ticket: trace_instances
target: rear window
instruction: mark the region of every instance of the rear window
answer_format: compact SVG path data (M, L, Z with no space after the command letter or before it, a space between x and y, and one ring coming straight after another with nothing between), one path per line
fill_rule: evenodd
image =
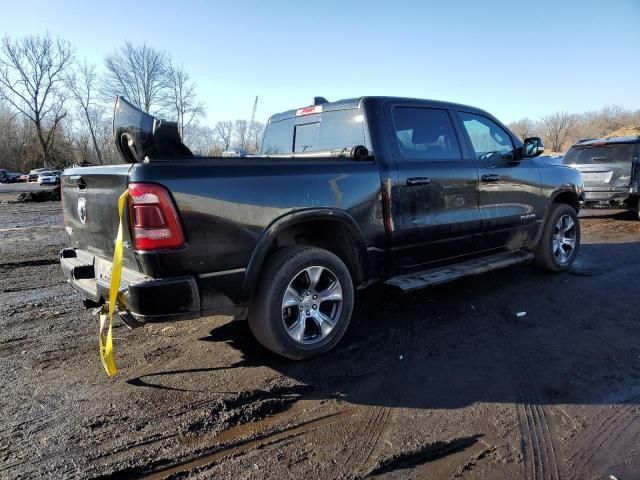
M631 162L636 145L634 144L605 144L607 145L587 146L572 146L563 158L563 163L568 165L596 164L602 163L625 162Z
M312 115L296 117L271 123L267 126L261 150L261 154L284 154L309 152L349 147L365 144L362 110L358 109L349 109L345 110L330 111Z

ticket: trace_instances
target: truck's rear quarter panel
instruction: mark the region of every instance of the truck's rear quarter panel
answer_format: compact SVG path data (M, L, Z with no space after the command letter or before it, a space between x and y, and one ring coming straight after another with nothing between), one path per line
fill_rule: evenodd
M259 158L197 159L163 161L134 165L130 172L130 181L159 183L169 189L176 204L185 232L187 243L187 249L170 253L137 255L146 273L155 277L190 274L198 278L202 289L223 288L229 296L236 297L243 273L231 274L221 282L216 272L239 270L246 267L263 233L275 220L293 211L325 207L339 209L348 213L359 227L367 245L384 247L384 228L380 197L380 175L375 162L343 159L299 160L278 160Z

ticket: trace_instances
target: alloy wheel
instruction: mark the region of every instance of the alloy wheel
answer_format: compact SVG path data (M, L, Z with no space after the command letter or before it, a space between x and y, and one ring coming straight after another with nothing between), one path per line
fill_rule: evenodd
M287 333L295 342L305 345L314 344L323 340L333 331L341 315L343 303L343 296L342 287L338 278L331 270L322 266L310 266L297 273L289 283L283 297L282 304L282 320Z
M560 217L555 225L552 237L552 253L557 264L561 265L565 265L571 261L575 253L577 234L577 230L575 222L570 215L565 214Z

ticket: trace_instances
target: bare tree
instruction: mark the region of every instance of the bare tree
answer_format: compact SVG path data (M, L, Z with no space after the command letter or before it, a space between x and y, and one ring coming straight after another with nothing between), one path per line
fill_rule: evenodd
M90 133L86 130L78 130L73 133L72 139L72 143L74 147L74 157L75 163L82 164L91 163L92 137Z
M212 128L195 123L194 123L185 127L185 134L182 141L197 155L210 155L217 150L214 132Z
M33 131L33 125L27 118L12 111L4 100L0 100L0 160L5 168L12 167L13 170L20 171L25 159L25 155L28 150L29 145L34 138Z
M531 119L527 118L522 119L508 124L509 129L513 132L522 140L528 137L534 136L536 131L536 124Z
M14 41L7 36L2 39L2 50L0 54L0 97L5 99L12 107L30 120L34 125L39 141L44 166L49 163L51 150L60 123L67 114L64 105L67 96L63 80L65 72L74 59L74 50L70 43L59 38L55 40L48 36L29 36Z
M186 128L195 120L205 115L205 105L197 99L195 83L191 81L189 76L182 66L178 67L173 65L169 58L165 74L166 102L170 108L175 113L178 125L180 136L184 138Z
M263 123L255 121L250 123L248 135L249 137L248 143L250 144L248 149L250 153L255 153L259 152L262 144L262 140L265 129L265 125Z
M596 138L603 137L624 126L632 123L632 113L619 106L608 106L596 111L591 111L580 115L576 127L577 138Z
M234 140L235 146L243 150L248 151L249 126L247 120L235 120L233 129L234 133Z
M96 125L96 136L99 147L102 154L104 164L116 164L122 162L116 148L116 144L113 139L113 134L111 118L105 117L100 118Z
M560 152L572 133L576 123L577 118L576 115L565 112L559 112L543 117L540 121L540 129L545 140L550 145L553 152Z
M99 78L96 69L95 65L89 65L84 61L76 66L76 69L68 74L66 78L66 82L69 90L73 97L80 111L83 120L86 124L91 140L95 154L99 164L103 164L103 158L101 149L98 143L96 131L97 124L100 120L102 113L96 101L96 97Z
M214 127L214 136L215 140L219 142L224 149L224 150L228 150L230 148L232 141L234 129L234 124L230 121L218 121Z
M103 93L111 99L119 95L123 95L137 107L147 112L157 113L162 99L167 61L167 55L146 45L135 46L128 40L120 49L105 58L106 74L104 78Z

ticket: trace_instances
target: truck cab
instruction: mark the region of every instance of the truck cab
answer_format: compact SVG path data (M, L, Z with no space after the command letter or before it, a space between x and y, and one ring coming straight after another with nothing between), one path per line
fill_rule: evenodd
M292 154L362 144L368 148L380 174L380 181L386 196L386 246L390 251L390 261L385 267L385 275L398 274L506 249L517 250L535 242L548 206L548 188L541 180L548 166L536 157L543 151L540 139L531 139L527 147L497 119L485 111L469 106L437 101L388 97L365 97L315 105L275 115L268 122L261 154ZM575 175L560 167L555 174ZM574 193L574 207L578 201L578 193Z

